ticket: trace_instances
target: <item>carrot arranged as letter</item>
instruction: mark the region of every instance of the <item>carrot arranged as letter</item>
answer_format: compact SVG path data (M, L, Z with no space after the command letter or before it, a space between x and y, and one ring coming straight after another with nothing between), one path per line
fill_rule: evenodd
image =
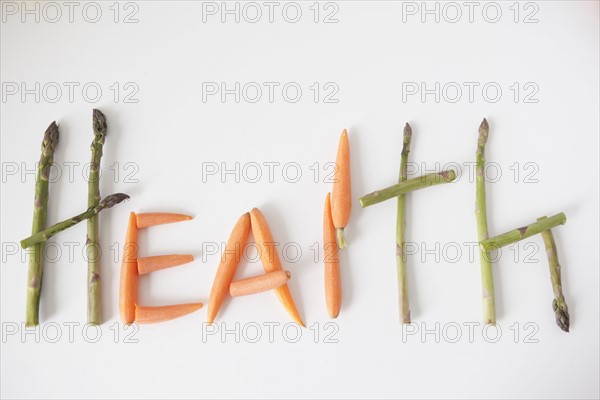
M171 255L164 255L147 257L141 258L137 260L137 266L139 274L140 275L146 274L163 269L181 265L194 261L194 256L186 254L185 255L175 254Z
M138 297L138 269L137 265L138 253L138 228L136 222L136 214L132 211L129 218L128 227L125 240L123 256L120 279L120 285L119 308L121 320L125 324L130 324L134 322L135 318L135 308Z
M336 233L331 214L331 210L330 193L328 193L326 198L323 219L324 249L324 275L326 303L328 312L331 318L336 318L339 314L341 306L342 295L340 269L339 257L339 250L336 241Z
M268 224L264 216L259 209L253 208L250 214L252 230L255 240L259 247L261 260L264 268L267 273L282 270L280 259L275 248L275 244ZM305 326L297 310L290 292L288 285L285 284L274 290L283 306L296 322L303 327Z
M242 256L242 253L248 239L251 227L250 214L246 213L241 216L233 229L226 246L225 252L222 256L213 284L210 295L208 305L207 320L209 324L213 322L220 308L224 298L227 294L238 264Z
M257 276L236 281L231 283L230 288L230 293L232 297L254 294L274 289L286 284L291 277L291 273L288 271L276 271Z
M177 318L193 312L201 308L204 305L201 303L190 303L186 304L180 304L154 307L142 306L135 306L135 322L139 324L157 323Z
M333 223L336 229L338 246L341 250L347 246L344 234L344 230L349 220L352 205L351 192L350 155L349 141L346 129L344 129L340 137L336 160L336 169L334 173L334 181L332 190L331 201L332 215Z
M192 219L192 217L188 215L171 213L155 212L157 213L137 213L137 225L138 229L142 229L148 227L162 224L173 223Z

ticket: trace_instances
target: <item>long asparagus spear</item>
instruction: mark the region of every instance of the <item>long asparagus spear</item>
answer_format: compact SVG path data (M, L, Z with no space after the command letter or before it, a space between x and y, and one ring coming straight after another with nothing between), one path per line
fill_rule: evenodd
M41 156L39 161L35 189L34 212L33 217L32 234L35 234L43 229L46 224L48 195L49 189L49 175L51 166L53 162L54 152L59 140L59 132L56 122L52 122L45 132L41 147ZM35 326L39 324L39 307L41 292L43 269L43 252L44 244L40 243L35 245L30 255L29 263L27 289L26 312L25 326Z
M440 184L452 182L456 177L456 173L452 170L445 170L443 171L424 175L410 179L380 190L375 191L364 196L359 199L360 204L364 208L398 196L409 192Z
M82 213L63 221L46 228L38 232L27 238L23 239L20 243L22 248L25 249L39 243L43 243L54 235L98 214L103 210L110 208L120 203L124 200L129 199L128 195L121 193L115 193L104 198L97 206L88 208L87 210Z
M542 231L542 236L544 241L548 258L551 279L554 296L552 306L555 313L556 324L565 332L569 332L570 318L567 305L562 292L561 275L561 267L558 260L557 250L554 238L551 230ZM537 220L540 221L547 217L542 217Z
M396 232L396 252L399 296L400 314L403 323L410 324L411 322L408 292L408 286L406 276L406 260L405 237L406 215L406 202L405 193L398 196ZM410 145L412 134L412 130L409 124L406 123L403 136L403 146L401 156L399 179L399 183L407 181L407 162L410 149Z
M88 269L88 275L87 279L88 287L87 310L87 319L89 324L100 324L102 320L101 313L101 297L100 274L101 270L99 244L99 237L98 216L96 215L89 218L87 222L87 236L86 241L87 247ZM106 118L100 110L93 109L93 128L94 138L91 145L91 159L88 183L88 207L94 207L98 205L100 201L100 191L99 187L100 177L100 164L103 153L103 147L107 130Z
M488 238L487 213L486 204L485 179L485 147L489 133L489 126L487 120L484 118L479 128L478 144L476 154L476 205L475 214L477 222L478 239L480 243L484 240ZM482 285L483 311L483 318L485 324L495 325L496 321L495 304L492 263L489 253L485 249L485 247L480 245L480 258Z
M560 213L548 218L540 218L535 222L530 224L481 241L481 246L488 250L494 250L517 242L524 239L566 223L566 216L564 213Z

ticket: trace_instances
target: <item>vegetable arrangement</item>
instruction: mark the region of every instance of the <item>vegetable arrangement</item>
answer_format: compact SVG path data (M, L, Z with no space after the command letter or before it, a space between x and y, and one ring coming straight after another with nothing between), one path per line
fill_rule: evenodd
M134 322L142 324L161 322L180 317L200 309L203 305L202 303L180 304L156 307L138 306L138 281L139 275L145 275L163 269L181 265L193 261L193 255L166 255L142 258L138 258L139 245L138 247L139 230L158 225L189 220L193 217L187 215L167 213L131 213L129 218L124 247L120 281L119 308L122 322L127 325Z
M530 237L538 233L542 233L549 257L551 278L555 295L553 306L556 316L557 325L565 332L569 332L569 313L561 289L560 267L558 261L551 229L566 223L566 217L564 213L557 214L549 218L542 217L533 223L499 235L491 238L488 237L485 187L485 148L489 135L489 125L485 117L479 127L479 134L476 155L476 216L480 249L481 271L482 279L483 313L484 322L488 324L495 324L496 320L492 265L490 252L504 246L512 244Z
M103 145L107 129L106 118L99 110L93 110L93 123L94 139L91 146L92 156L90 167L88 189L88 209L82 213L46 228L47 207L49 190L49 176L54 157L54 152L59 140L59 132L56 122L52 122L45 132L42 144L42 154L39 160L35 189L34 214L33 218L32 235L21 241L21 247L25 249L33 246L29 263L26 311L26 326L35 326L39 324L39 308L41 292L43 271L43 255L44 242L56 234L75 225L84 220L89 220L86 242L86 250L88 258L88 304L87 308L88 324L101 324L100 267L100 256L98 240L98 214L102 211L116 205L129 198L127 194L119 193L109 195L100 201L99 186L99 171Z
M99 213L129 198L125 193L115 193L100 200L100 166L107 129L106 117L98 110L93 110L93 134L88 186L88 202L86 211L51 226L46 226L47 207L49 194L49 175L59 137L58 125L53 121L44 133L36 178L33 222L31 236L20 241L23 249L33 247L29 261L26 310L26 326L34 326L39 324L39 308L43 270L43 252L45 240L87 219L88 292L87 301L87 319L90 324L102 323L100 278ZM290 272L283 269L272 233L264 214L256 207L240 216L231 233L217 268L208 302L207 321L213 324L227 296L239 297L273 290L285 310L298 325L305 326L293 299L288 283L292 276ZM484 119L479 128L476 156L476 204L475 213L480 254L483 306L483 319L486 324L496 324L493 276L493 266L490 255L493 251L541 233L546 248L554 297L552 305L557 325L565 332L569 331L570 318L561 283L561 270L552 229L567 222L564 212L550 217L541 217L527 225L490 238L488 233L485 182L485 149L489 135L489 123ZM119 310L121 321L126 324L137 323L142 324L162 322L183 316L202 308L203 303L193 303L158 306L139 306L138 301L138 276L192 262L194 257L188 254L175 254L139 257L139 230L164 224L180 222L192 219L189 215L159 212L149 213L130 213L128 221L121 269L119 295ZM344 129L340 136L337 152L332 191L326 195L323 216L324 284L327 313L332 318L338 317L342 303L342 286L339 251L347 247L345 229L349 222L352 206L349 133ZM408 123L404 126L398 183L370 193L358 199L363 208L397 197L396 238L396 256L400 319L405 324L411 324L407 277L406 228L406 195L413 191L452 182L456 179L456 172L452 169L409 178L407 168L412 136L412 127ZM263 274L235 281L235 274L251 233L254 237L264 270Z
M375 191L364 196L359 199L360 203L363 208L397 197L396 242L396 252L399 298L400 320L407 325L411 323L406 266L407 261L405 244L406 210L405 195L409 192L445 183L452 182L456 177L454 170L446 170L441 172L431 173L407 180L407 169L408 155L410 151L410 145L412 137L412 129L408 123L405 124L403 136L403 145L401 155L399 179L398 183L387 188Z

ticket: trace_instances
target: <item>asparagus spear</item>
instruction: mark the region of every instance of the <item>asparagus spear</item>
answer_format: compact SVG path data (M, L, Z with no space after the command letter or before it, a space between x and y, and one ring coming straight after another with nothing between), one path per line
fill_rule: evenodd
M407 180L383 189L375 191L364 196L359 199L360 204L364 208L401 195L409 192L444 183L452 182L456 177L456 173L452 170L445 170L441 172L431 173Z
M44 136L41 147L41 156L39 161L35 189L34 212L33 217L32 234L35 234L43 229L46 224L48 195L49 189L49 175L51 166L53 162L54 152L59 140L59 132L56 122L52 122L46 130ZM44 244L40 243L35 245L30 255L28 272L26 310L26 326L35 326L39 324L39 304L40 300L43 270L43 252Z
M485 177L484 173L485 165L485 145L487 141L489 133L489 126L487 120L484 118L479 128L478 142L476 154L476 207L475 214L477 222L478 239L480 243L488 237L485 185ZM489 252L486 251L484 246L480 246L480 259L482 283L483 313L484 323L494 325L496 324L495 302L492 264Z
M100 275L101 266L100 262L99 239L98 216L96 215L89 218L87 222L87 232L86 245L88 264L88 278L87 319L90 324L101 324L101 298ZM100 175L100 164L103 153L103 147L107 130L106 118L100 110L93 109L93 128L94 138L91 145L91 159L88 183L88 207L94 207L98 205L100 201L100 191L99 187Z
M102 211L102 210L110 208L120 203L124 200L129 199L128 195L121 193L116 193L106 197L96 206L90 207L84 212L68 219L41 230L29 237L24 239L20 243L22 248L25 249L38 243L42 243L44 242L56 234L73 226L84 220L96 215Z
M411 322L408 293L408 286L406 278L406 251L405 247L406 205L405 193L398 196L396 232L396 253L398 277L399 295L400 315L403 323L410 324ZM412 134L412 130L409 124L406 123L403 136L403 146L401 156L399 179L399 183L407 181L407 162L410 149L410 145Z
M561 275L561 267L558 260L557 250L554 238L551 230L542 231L542 236L544 241L548 258L551 279L554 296L552 306L555 313L556 324L565 332L569 332L569 327L570 319L567 305L562 292ZM547 217L542 217L537 220L540 221Z
M536 222L481 241L481 246L488 250L494 250L517 242L524 239L566 223L566 216L564 213L560 213L548 218L540 218Z

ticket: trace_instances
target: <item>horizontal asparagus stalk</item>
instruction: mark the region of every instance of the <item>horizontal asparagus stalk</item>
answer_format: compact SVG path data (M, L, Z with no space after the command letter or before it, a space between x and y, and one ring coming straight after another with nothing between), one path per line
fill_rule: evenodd
M106 197L96 206L88 208L85 212L53 225L42 230L25 239L20 242L22 248L25 249L39 243L44 242L56 234L71 227L100 213L102 210L110 208L129 198L128 195L121 193L116 193Z
M569 332L570 318L567 305L562 291L561 276L561 267L558 260L557 250L554 238L551 230L542 231L542 236L544 241L548 258L551 279L554 296L552 306L555 313L555 319L558 326L565 332ZM547 217L540 217L538 221L545 219Z
M407 193L413 191L440 184L452 182L456 177L456 173L452 170L445 170L441 172L432 173L409 179L386 188L372 192L360 198L359 201L363 208L382 202Z
M562 212L551 217L539 219L538 221L493 237L479 242L481 247L487 251L494 250L517 242L553 228L566 223L566 215Z

